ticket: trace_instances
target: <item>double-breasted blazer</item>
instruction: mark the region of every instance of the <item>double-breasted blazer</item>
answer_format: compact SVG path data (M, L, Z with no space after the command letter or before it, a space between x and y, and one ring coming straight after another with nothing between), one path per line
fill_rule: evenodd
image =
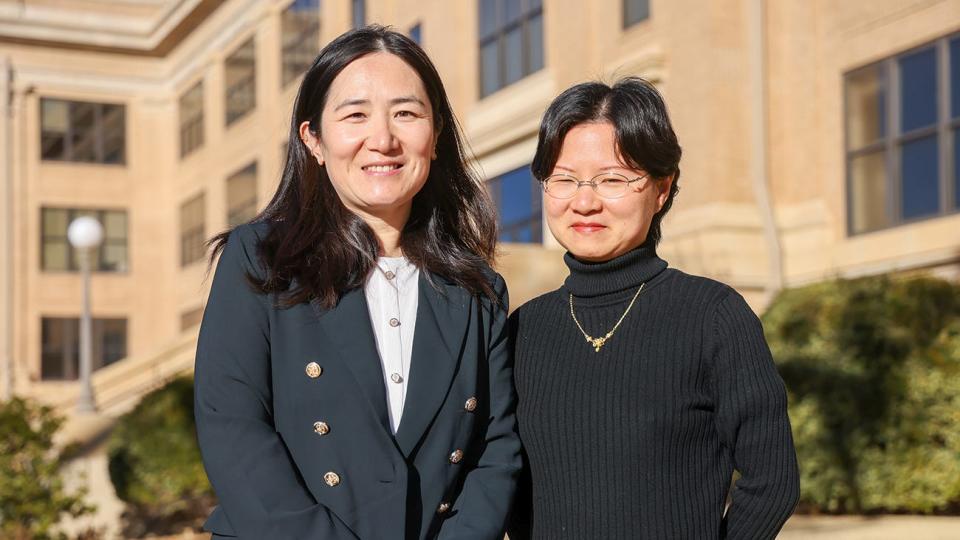
M231 232L218 264L200 332L195 369L195 416L203 462L220 503L204 526L216 535L263 539L328 539L501 538L521 464L515 423L511 352L506 329L506 287L501 277L491 271L490 277L501 303L477 297L436 275L421 274L415 334L405 405L396 436L390 430L382 370L363 289L347 292L333 309L324 309L316 302L278 309L275 297L258 293L248 284L247 273L262 277L264 269L257 255L257 243L268 232L265 224L244 225Z

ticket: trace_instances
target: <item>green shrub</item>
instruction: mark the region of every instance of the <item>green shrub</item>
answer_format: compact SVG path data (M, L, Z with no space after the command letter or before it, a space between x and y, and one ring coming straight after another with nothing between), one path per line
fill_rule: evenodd
M187 528L197 529L215 504L214 496L202 465L197 441L193 409L193 379L182 377L174 380L165 386L145 396L135 409L121 417L108 443L110 477L119 498L128 504L124 516L124 532L127 537L140 537L147 533L172 534Z
M83 502L84 488L72 494L66 493L60 473L62 454L53 447L53 438L63 422L63 418L55 414L51 408L16 398L0 404L0 537L19 540L58 538L67 538L64 534L56 532L56 526L63 516L78 517L93 512L94 508Z
M960 502L960 286L934 278L895 279L877 277L834 281L782 292L763 317L768 341L788 389L792 424L801 470L801 505L810 511L843 512L903 511L927 513L955 510Z

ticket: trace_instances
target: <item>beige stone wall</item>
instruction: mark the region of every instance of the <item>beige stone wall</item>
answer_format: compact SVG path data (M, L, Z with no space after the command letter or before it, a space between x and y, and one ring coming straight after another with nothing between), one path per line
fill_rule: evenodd
M801 284L833 276L924 269L955 277L960 257L960 215L946 216L859 236L847 235L843 122L843 74L848 70L959 30L960 0L765 1L767 107L760 107L750 89L752 0L705 2L652 0L652 18L622 31L619 0L544 0L546 68L479 100L476 1L368 0L368 20L390 24L403 31L420 22L424 46L437 65L483 175L489 178L528 163L534 153L539 119L550 100L567 86L587 79L639 75L654 80L663 91L684 150L680 195L666 224L662 253L675 267L727 281L743 292L755 307L763 307L769 255L750 172L759 150L751 145L753 115L766 115L768 173L781 245L785 284ZM39 383L41 316L77 316L80 284L77 274L40 272L39 209L45 205L128 209L129 269L127 273L94 275L93 314L128 317L128 352L138 358L164 349L180 335L180 315L202 305L209 287L205 262L179 266L179 204L204 191L207 236L226 228L225 178L254 160L258 163L257 189L261 206L276 188L296 83L280 86L280 16L286 0L226 0L165 55L113 53L69 43L4 41L5 21L0 13L0 58L9 58L15 72L11 142L0 139L11 150L14 189L13 246L4 251L14 270L13 331L19 390L52 395L73 383ZM45 96L126 104L127 164L114 166L50 163L39 160L39 97ZM560 249L544 227L545 246L503 245L499 268L507 277L514 306L561 283L565 274ZM257 108L230 127L224 125L223 60L250 36L255 36L257 57ZM204 83L204 145L181 160L178 137L178 97L201 79ZM321 44L350 27L349 2L323 2ZM122 17L157 17L157 10L132 11ZM27 3L53 9L67 4L47 0ZM157 40L156 34L144 31L141 41ZM199 2L174 2L182 11ZM46 38L56 40L56 29L51 25Z

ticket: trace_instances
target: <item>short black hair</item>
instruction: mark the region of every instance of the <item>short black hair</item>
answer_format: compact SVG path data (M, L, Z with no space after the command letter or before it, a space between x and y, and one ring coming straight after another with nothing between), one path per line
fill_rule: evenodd
M619 80L612 86L596 81L578 84L561 93L549 106L541 122L537 150L531 165L532 175L541 182L551 174L558 158L566 134L575 126L586 123L609 123L614 127L618 153L629 168L645 170L654 181L674 177L667 201L652 220L647 239L656 245L662 237L660 223L669 210L679 189L678 184L680 174L679 165L681 149L671 123L664 100L653 84L639 77L627 77Z

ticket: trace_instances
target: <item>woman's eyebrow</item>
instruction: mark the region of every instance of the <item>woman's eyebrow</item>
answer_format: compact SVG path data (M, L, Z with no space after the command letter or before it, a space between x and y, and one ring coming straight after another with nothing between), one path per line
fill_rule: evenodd
M425 107L425 105L421 99L412 95L407 96L403 96L391 99L389 103L392 106L409 103L415 103ZM371 100L356 98L354 99L347 99L338 104L335 108L334 112L346 107L360 105L369 105Z

